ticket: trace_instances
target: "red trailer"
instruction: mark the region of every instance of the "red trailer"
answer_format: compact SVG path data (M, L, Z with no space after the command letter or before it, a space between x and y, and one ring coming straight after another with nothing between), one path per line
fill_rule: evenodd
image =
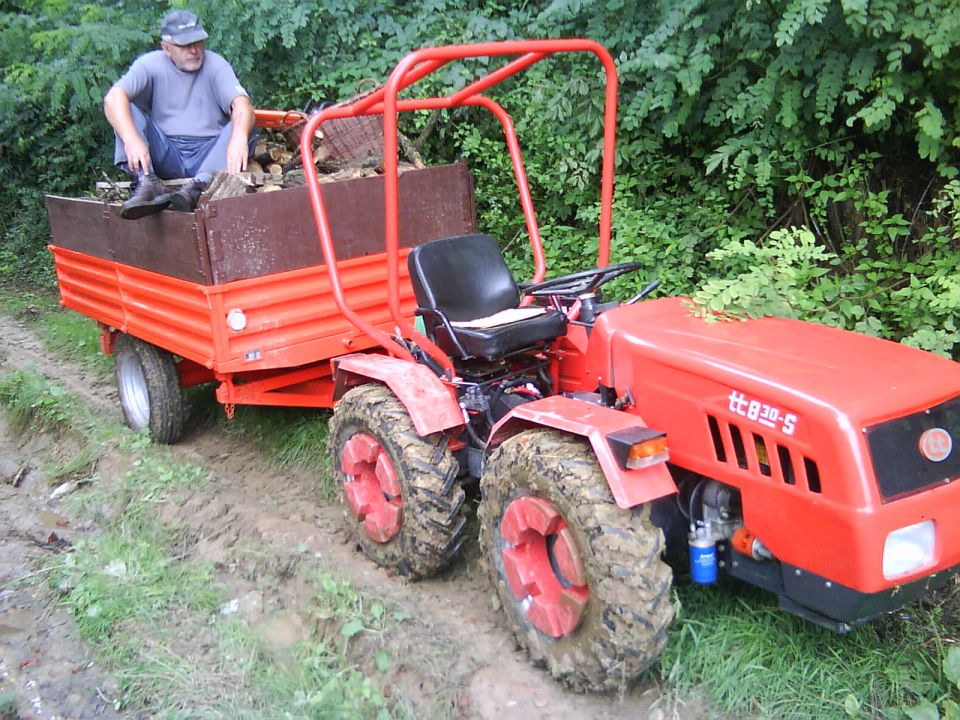
M262 404L332 408L333 385L329 360L342 354L373 350L377 344L342 315L334 302L329 275L316 240L307 187L201 202L195 213L166 212L136 221L121 220L118 205L100 200L46 197L52 237L51 246L63 305L96 319L101 326L104 352L118 352L118 380L125 417L137 430L146 427L162 442L176 442L183 430L184 417L179 388L216 380L218 399L230 409L237 404ZM328 183L323 191L334 211L329 214L341 260L337 282L365 322L389 332L393 326L385 291L387 272L383 233L383 178L373 177ZM476 229L472 180L464 163L412 170L400 177L400 192L406 206L400 220L400 256L420 242ZM296 113L257 111L258 125L272 127L291 125L301 117ZM401 311L411 317L415 304L408 280L398 294Z
M952 520L960 504L960 457L952 441L960 432L960 365L889 341L806 323L773 318L713 324L693 316L681 297L644 300L656 283L625 302L602 297L602 284L639 268L637 263L610 264L617 83L615 62L599 44L579 39L504 42L422 49L403 58L381 89L346 106L328 108L307 120L301 148L307 168L314 166L310 137L329 119L382 114L385 134L381 205L383 231L367 254L351 254L331 191L308 172L308 196L324 263L222 284L185 281L62 247L54 228L54 252L65 303L104 322L106 350L118 329L118 378L144 378L152 430L156 389L216 378L221 402L336 403L329 437L346 513L357 541L377 563L414 578L430 575L449 563L462 543L464 483L480 479L480 543L496 596L518 641L532 658L574 689L612 691L630 683L659 657L673 613L670 596L673 569L662 558L667 543L688 549L693 580L709 584L722 572L775 593L784 609L843 633L948 582L960 566L960 529ZM543 248L516 133L508 113L486 93L507 78L559 52L588 52L600 60L605 80L597 267L546 281ZM410 173L397 177L397 113L462 107L483 107L501 121L536 264L531 285L517 286L492 237L474 231L471 212L455 212L455 224L410 236ZM414 97L416 83L451 62L486 58L480 77L446 96ZM201 207L193 221L210 266L219 260L211 230L227 219ZM229 231L246 239L255 214ZM163 212L156 223L179 222ZM163 383L149 380L166 367Z

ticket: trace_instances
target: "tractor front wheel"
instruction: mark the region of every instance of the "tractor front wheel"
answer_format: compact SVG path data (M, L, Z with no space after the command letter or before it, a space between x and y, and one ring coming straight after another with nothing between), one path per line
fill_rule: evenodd
M379 565L413 579L423 578L436 573L450 562L461 546L465 518L462 511L464 492L457 480L459 466L449 449L445 435L419 436L404 406L386 386L371 383L351 389L337 404L330 425L330 450L341 487L341 497L350 526L357 543Z
M662 559L663 532L651 523L649 505L626 511L616 506L588 442L550 430L530 430L508 439L491 455L481 480L482 499L479 509L481 547L495 591L516 638L536 665L545 665L553 676L577 692L615 692L627 687L660 656L673 615L670 594L673 573Z
M186 411L175 361L170 353L144 341L126 334L122 334L116 339L115 351L116 373L119 397L126 423L135 431L147 429L155 442L168 444L177 442L182 436L185 427Z

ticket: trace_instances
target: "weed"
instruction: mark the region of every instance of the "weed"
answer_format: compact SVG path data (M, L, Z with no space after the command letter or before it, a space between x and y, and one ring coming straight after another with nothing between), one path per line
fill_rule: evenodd
M681 609L660 667L666 682L683 693L700 686L706 689L712 703L722 710L740 715L783 718L842 718L849 717L900 718L903 709L925 698L938 698L940 691L938 644L955 635L943 614L944 595L908 611L864 626L845 636L836 635L781 611L765 592L730 582L708 589L677 583Z
M212 613L216 608L219 595L212 583L212 569L206 566L175 561L165 550L171 542L172 534L169 530L145 518L132 518L125 514L93 540L77 542L77 552L57 556L53 561L55 567L51 582L64 599L76 619L79 632L84 637L98 643L108 642L123 629L125 621L134 620L153 625L163 613L176 604L183 604L202 612Z
M100 349L99 338L99 330L95 322L87 317L71 311L53 311L42 313L37 322L37 331L41 338L45 349L52 353L70 360L79 362L93 369L100 375L107 376L113 372L114 364L112 358L103 354Z
M67 460L57 463L50 467L49 473L52 478L59 480L71 478L88 478L94 473L99 457L99 449L93 445L88 443L83 446L77 453L70 456Z
M324 571L313 579L313 584L319 588L319 592L311 599L311 612L318 621L335 620L340 626L339 633L344 640L344 651L349 640L363 633L382 635L388 626L390 620L399 621L403 617L395 613L391 616L387 616L384 604L379 601L374 601L367 606L365 598L354 589L347 581L339 579Z
M17 720L18 714L16 706L17 700L15 692L0 692L0 720Z
M330 415L328 411L262 407L239 408L233 421L223 425L227 432L251 440L282 467L297 467L316 472L317 484L321 494L326 500L336 496L337 490L332 481L331 464L327 449L328 423Z
M27 430L57 432L71 429L79 413L76 401L59 386L51 383L47 378L36 372L13 371L0 379L0 402L6 406L13 429L19 432Z

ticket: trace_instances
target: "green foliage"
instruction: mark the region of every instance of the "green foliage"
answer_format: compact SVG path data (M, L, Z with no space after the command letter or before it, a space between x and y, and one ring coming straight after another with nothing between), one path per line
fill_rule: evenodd
M769 187L791 162L853 146L882 148L889 154L917 155L938 165L943 173L952 174L950 159L957 142L956 114L959 58L952 50L960 41L960 7L951 0L936 0L916 3L891 0L875 3L822 0L782 0L738 3L688 0L653 4L657 25L634 45L617 46L624 78L636 78L637 92L628 95L626 110L641 122L651 123L667 137L700 148L708 172L720 169L731 173L728 181L737 186Z
M710 252L744 253L750 240L759 248L777 227L806 227L826 253L816 264L827 273L782 289L796 303L793 313L889 337L946 354L956 354L957 296L953 177L960 143L960 6L953 0L736 0L659 0L652 2L558 0L508 4L493 0L441 0L292 3L201 0L194 4L210 34L209 47L230 58L258 106L300 108L309 100L347 98L364 78L382 79L405 53L418 46L535 36L595 38L615 56L620 76L618 175L612 261L638 260L644 271L611 286L622 297L656 274L668 293L692 293L706 280L730 280L740 276ZM99 107L102 94L137 54L156 46L157 19L171 3L38 1L7 4L0 14L0 125L7 140L0 149L0 168L24 181L0 189L0 278L52 284L42 192L83 194L109 165L112 135ZM554 57L490 91L514 116L552 276L591 265L596 238L601 109L600 71L594 57ZM402 129L419 140L428 162L466 158L477 177L479 224L503 242L511 269L529 277L528 235L498 122L476 108L403 116ZM451 64L421 83L423 93L458 86L491 63ZM774 310L769 292L752 304Z
M960 349L957 332L960 309L960 256L956 253L960 236L960 181L949 181L932 204L932 209L913 222L925 222L926 230L920 239L905 243L904 217L885 214L885 199L862 188L863 164L855 164L849 169L803 186L800 194L813 230L775 231L764 241L734 241L709 254L715 276L704 283L693 298L701 312L751 316L775 315L816 321L894 340L954 358ZM813 231L827 225L834 213L847 212L857 223L847 223L848 230L837 244L818 241Z
M810 291L812 284L829 271L824 265L834 259L817 243L809 230L783 230L772 233L768 242L761 244L752 240L733 240L708 254L709 260L727 267L728 277L711 279L694 295L693 301L698 307L698 314L709 320L736 316L759 317L770 315L799 319L817 314L819 310Z

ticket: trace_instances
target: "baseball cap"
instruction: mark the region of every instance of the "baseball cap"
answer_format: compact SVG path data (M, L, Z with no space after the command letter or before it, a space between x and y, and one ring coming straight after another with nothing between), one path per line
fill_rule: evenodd
M189 10L181 9L168 12L161 21L161 40L170 43L181 46L191 44L205 39L209 36L204 30L196 14Z

